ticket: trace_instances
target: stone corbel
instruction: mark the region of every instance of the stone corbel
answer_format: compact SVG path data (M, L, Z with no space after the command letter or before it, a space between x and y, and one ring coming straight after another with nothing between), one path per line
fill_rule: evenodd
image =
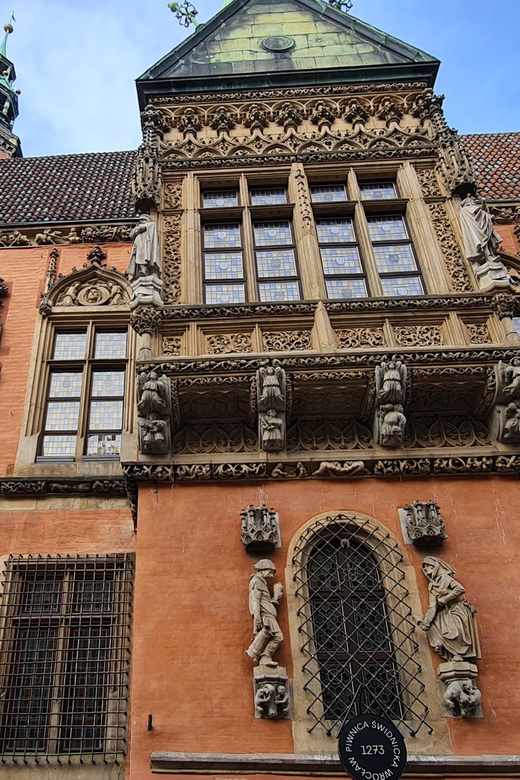
M174 422L174 416L178 420L178 406L176 386L171 379L163 375L159 377L154 370L138 374L137 385L138 434L140 452L146 456L161 456L168 455L171 450L172 429Z
M403 446L405 427L407 422L404 411L408 397L408 377L407 370L402 361L394 359L387 362L383 361L375 370L376 393L375 398L375 410L373 428L374 441L380 446L387 448L398 448Z
M501 361L495 366L496 391L490 418L490 430L493 437L498 441L504 444L520 444L520 356L511 358L508 364Z
M264 505L257 507L250 505L248 508L240 513L242 522L241 529L241 540L247 551L252 553L271 551L281 545L280 534L280 526L278 513Z
M254 670L254 677L253 681L254 689L255 717L257 718L277 720L289 717L289 686L285 668L279 666L274 669L258 665Z
M256 373L258 420L258 436L261 448L266 451L279 452L286 448L287 413L289 405L288 400L288 383L285 370L281 368L278 361L273 361L272 365L260 368Z
M432 499L426 502L416 501L399 510L405 541L418 547L428 547L441 545L448 537L446 531L445 523L440 513L440 508Z

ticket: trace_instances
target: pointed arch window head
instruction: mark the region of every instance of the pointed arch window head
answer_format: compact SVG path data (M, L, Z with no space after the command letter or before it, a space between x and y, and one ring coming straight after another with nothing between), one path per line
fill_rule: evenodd
M413 734L426 722L428 709L422 700L424 685L420 679L421 667L414 658L419 647L412 637L415 629L407 599L409 595L404 583L403 557L395 541L371 521L341 514L317 521L306 530L296 545L293 561L302 652L306 659L302 667L306 678L304 689L311 696L307 711L313 722L309 732L321 725L329 734L337 734L345 715L372 713L382 715L402 724Z

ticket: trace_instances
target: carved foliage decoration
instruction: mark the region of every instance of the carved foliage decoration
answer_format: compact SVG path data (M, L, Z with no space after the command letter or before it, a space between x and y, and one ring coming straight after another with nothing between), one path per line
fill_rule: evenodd
M466 326L469 336L471 344L487 344L491 342L489 331L487 325L484 323L467 323Z
M167 336L163 337L163 355L168 355L175 356L180 354L180 350L181 342L182 337L179 334L175 336Z
M206 334L207 350L209 354L244 353L252 352L252 337L251 333L238 333L234 334Z
M423 346L429 346L442 345L444 341L440 326L412 326L400 327L394 326L393 330L398 346L406 347Z
M164 186L164 209L179 209L182 205L182 187L183 189L182 181L167 181Z
M431 168L421 168L416 170L417 175L421 186L422 193L424 197L437 197L441 196L440 188L435 170Z
M163 279L163 300L166 305L171 305L179 302L181 290L180 280L181 276L181 253L180 249L181 235L181 218L180 214L175 214L164 217L164 256Z
M292 331L272 332L264 331L263 334L264 347L267 352L271 351L275 352L309 350L311 347L311 330L304 330L302 331Z
M449 272L451 277L453 290L456 292L468 292L472 291L472 286L463 260L462 255L451 226L444 204L440 203L430 203L429 207L436 235L440 245Z
M382 328L361 328L359 329L341 329L335 330L338 340L338 345L342 348L375 347L385 346L385 342L384 333Z

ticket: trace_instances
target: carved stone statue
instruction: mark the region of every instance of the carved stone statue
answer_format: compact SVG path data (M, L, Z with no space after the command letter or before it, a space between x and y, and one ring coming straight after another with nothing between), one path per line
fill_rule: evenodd
M486 291L495 288L512 287L512 281L497 252L502 239L494 229L493 220L485 200L478 201L473 195L469 195L461 202L460 217L466 256L471 263L481 291Z
M259 409L264 410L271 408L281 410L285 410L285 372L280 366L270 366L266 368L260 368L258 372L259 384Z
M261 552L273 549L280 544L279 519L277 514L273 509L269 509L264 505L260 507L255 507L251 505L248 508L240 513L242 521L241 532L241 541L249 552Z
M160 278L162 270L162 264L156 224L149 215L144 214L139 217L139 223L131 232L130 236L133 241L133 247L129 265L127 271L128 278L133 282L140 277L154 276Z
M259 414L260 441L262 449L266 451L273 451L277 452L283 449L285 445L285 419L274 409L269 409L267 412Z
M493 219L490 213L485 200L478 201L473 195L469 195L461 202L460 211L460 216L467 260L480 263L487 261L493 261L497 259L497 250L503 239L494 231Z
M475 614L476 610L469 602L464 599L465 589L459 582L454 579L455 569L439 558L428 556L422 562L422 570L428 580L429 604L424 620L417 619L418 626L428 633L430 644L441 657L448 660L476 659L481 657Z
M255 699L255 713L259 718L278 719L286 717L289 710L289 697L286 685L272 681L261 684L256 688Z
M438 558L429 556L423 560L422 566L423 572L429 581L429 606L424 619L414 618L421 629L427 631L431 646L446 662L439 665L438 674L441 680L445 683L444 700L446 715L453 717L479 717L481 696L476 683L478 669L474 661L481 657L475 614L477 610L464 597L465 589L453 576L456 572L450 565Z
M507 398L512 399L520 398L520 357L514 357L511 360L509 365L504 367L502 375L503 389L502 387L503 393ZM502 362L500 365L504 366Z
M382 362L380 366L376 366L376 391L378 404L403 404L405 397L407 372L405 367L401 361L391 361L387 362Z
M406 418L403 412L403 408L401 404L385 404L380 407L379 413L381 422L380 427L381 436L379 442L382 446L389 447L401 447L403 443L406 423Z
M520 442L520 400L516 400L516 401L509 403L505 410L505 420L503 436L503 441L509 443Z
M249 587L249 607L253 620L253 632L255 637L246 652L250 657L261 665L274 668L278 666L277 662L273 660L273 656L284 638L277 620L277 607L283 595L283 586L277 582L274 586L272 596L267 583L274 577L276 569L271 560L263 559L254 564L255 574L251 577Z
M413 544L418 547L440 545L448 538L447 535L444 521L440 514L440 507L432 500L427 502L415 501L412 504L405 506L404 511L407 535Z
M314 472L313 476L351 476L369 474L369 470L365 466L365 462L360 460L356 461L333 462L325 461L321 462L319 468Z
M171 429L172 409L170 380L165 376L159 377L155 371L143 372L138 376L137 385L138 401L137 405L139 418L138 417L139 446L143 454L161 455L169 453L171 446Z

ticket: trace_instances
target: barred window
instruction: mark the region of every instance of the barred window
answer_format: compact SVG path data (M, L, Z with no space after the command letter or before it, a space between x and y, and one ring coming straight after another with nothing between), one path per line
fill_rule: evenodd
M82 454L81 444L78 453L78 438L85 437L83 456L92 459L119 459L123 421L124 391L125 384L127 332L95 328L91 325L83 330L71 332L59 331L55 334L52 358L48 361L49 376L44 423L38 460L59 460L72 461Z
M426 720L428 709L422 701L424 686L420 679L420 666L414 657L419 646L412 637L415 629L407 599L409 594L404 584L403 559L396 542L369 520L338 515L318 521L308 528L298 542L293 559L296 595L300 602L298 612L303 652L306 658L302 668L306 679L304 689L312 699L307 711L313 721L309 732L320 725L330 734L336 734L347 712L353 716L370 712L388 717L406 726L414 734Z
M0 749L2 762L55 757L72 762L73 757L87 758L92 762L117 763L126 752L126 728L130 650L130 625L132 606L133 556L125 554L108 555L48 556L9 556L4 573L4 595L0 612L0 668L2 696L0 700Z

